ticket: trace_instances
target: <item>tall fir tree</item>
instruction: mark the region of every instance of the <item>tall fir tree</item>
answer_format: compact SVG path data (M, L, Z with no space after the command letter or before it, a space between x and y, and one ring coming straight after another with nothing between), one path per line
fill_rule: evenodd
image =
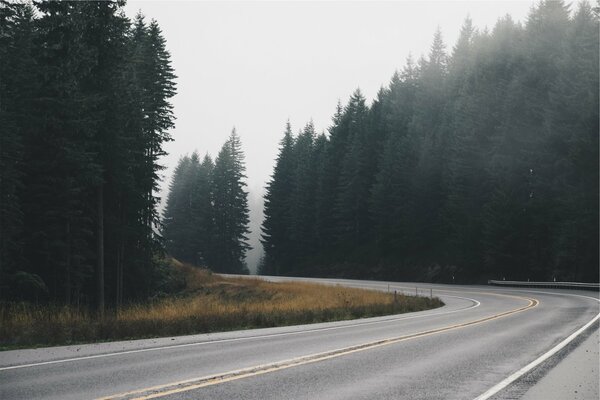
M30 126L29 116L33 109L32 99L37 89L35 81L30 79L35 67L34 50L35 28L32 8L28 5L22 5L2 2L0 9L0 57L3 61L0 65L0 298L10 294L14 295L25 288L20 288L16 277L20 276L28 281L42 285L37 289L45 289L43 283L38 276L31 276L18 266L26 260L22 251L23 223L22 201L20 197L23 187L24 140Z
M193 195L195 188L199 161L197 153L193 153L192 156L185 156L181 158L174 172L171 183L163 220L163 236L165 240L166 249L171 255L184 262L193 263L196 261L193 244L197 238L194 235L195 224L193 219L194 201Z
M219 272L247 274L249 272L244 260L245 253L250 247L247 242L249 215L245 178L244 154L241 148L241 141L234 128L232 133L221 149L215 161L213 172L213 181L212 198L214 217L214 243L212 247L214 259L212 265L215 271Z
M212 265L215 257L212 246L214 227L214 214L212 204L212 191L211 193L214 165L212 158L207 154L203 159L198 168L195 181L195 188L193 193L192 222L194 225L194 233L195 240L194 245L195 249L194 253L196 258L193 262L197 265Z
M367 169L368 163L368 109L365 103L365 98L358 89L352 96L342 115L342 128L348 141L346 152L342 161L335 210L337 233L337 239L341 245L352 248L361 244L365 238L368 231L368 214L367 207L369 194L370 180Z
M291 247L292 243L290 235L291 215L291 195L293 191L296 160L294 150L295 142L289 121L288 121L285 128L284 135L280 142L279 153L275 162L274 170L271 179L267 184L264 200L264 220L262 226L261 242L263 246L265 254L260 273L265 274L284 274L289 268L291 261Z

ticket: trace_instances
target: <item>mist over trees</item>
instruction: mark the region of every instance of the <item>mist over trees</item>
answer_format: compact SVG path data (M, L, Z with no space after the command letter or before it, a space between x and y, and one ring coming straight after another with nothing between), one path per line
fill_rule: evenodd
M416 61L410 59L369 105L358 89L344 105L339 104L327 134L316 133L311 122L294 134L289 123L284 127L277 161L265 196L262 242L266 252L259 271L266 274L339 276L451 282L478 282L489 278L510 279L598 281L598 194L599 190L598 119L598 68L599 28L597 11L585 2L572 8L559 1L542 1L534 7L524 25L503 16L492 30L478 31L467 18L455 46L449 50L437 31L428 55ZM175 257L222 272L247 273L244 256L248 248L248 205L243 152L234 131L215 159L193 155L182 158L177 168L162 222L158 210L159 161L175 121L170 100L175 93L175 76L159 25L139 15L132 21L123 15L121 2L39 2L23 4L0 1L0 298L97 306L98 310L149 297L161 290L169 273L159 261L165 249Z
M170 99L175 93L174 73L159 25L139 15L131 22L121 10L123 2L36 2L31 5L1 1L0 10L0 172L1 196L0 207L0 298L32 299L70 304L96 304L102 312L106 303L118 306L128 300L146 297L155 291L159 270L155 257L162 252L162 245L154 230L159 221L156 192L162 167L157 160L164 154L163 144L171 140L169 133L174 121Z
M249 248L247 235L249 219L248 194L245 190L245 170L244 157L239 136L234 129L220 150L214 163L208 154L201 160L197 153L180 158L172 179L163 221L163 235L168 253L179 260L196 265L206 266L217 272L245 274L249 272L244 260L246 252Z
M260 269L261 274L371 277L403 280L410 279L447 282L474 282L489 279L598 281L598 194L599 190L598 123L598 67L599 29L597 13L585 1L572 10L562 1L543 1L533 8L524 25L504 16L492 30L478 31L467 18L454 48L447 50L440 32L436 32L429 54L414 63L410 58L369 107L358 89L345 106L339 105L327 135L316 135L311 123L295 136L289 124L285 127L276 164L266 192L262 240L266 254Z

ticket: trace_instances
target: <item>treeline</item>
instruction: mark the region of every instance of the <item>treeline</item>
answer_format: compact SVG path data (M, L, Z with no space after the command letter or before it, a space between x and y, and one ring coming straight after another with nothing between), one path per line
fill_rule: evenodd
M536 5L523 25L506 16L498 21L493 30L477 31L467 18L454 48L448 54L439 31L435 35L429 55L415 63L409 60L401 72L396 74L369 107L358 89L344 107L340 105L327 135L316 135L310 123L294 137L288 123L265 198L265 215L262 238L265 251L261 274L352 276L451 282L473 282L488 279L598 281L598 199L599 183L598 164L598 67L599 29L597 13L584 1L572 13L562 1L543 1Z
M35 2L31 5L2 1L0 5L0 161L1 165L0 282L0 297L98 306L103 311L105 304L118 306L127 300L146 297L155 291L159 272L155 258L163 248L154 230L159 221L156 192L162 166L157 162L164 153L163 144L171 139L169 129L175 125L170 100L175 92L175 77L162 33L156 21L146 22L141 14L131 21L122 12L123 2Z
M178 260L207 267L217 272L245 274L249 272L244 260L246 251L250 248L247 242L249 215L245 178L245 169L244 158L239 137L234 129L220 150L214 163L208 154L201 160L196 152L181 158L176 168L172 179L163 221L163 234L167 251Z

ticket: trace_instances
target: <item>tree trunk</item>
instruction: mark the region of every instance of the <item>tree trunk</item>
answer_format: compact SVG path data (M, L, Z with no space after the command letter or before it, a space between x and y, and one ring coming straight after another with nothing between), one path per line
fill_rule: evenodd
M103 184L100 184L97 191L97 236L97 263L96 270L97 292L97 305L99 316L103 319L105 308L104 285L104 219L103 188Z
M122 203L120 201L120 216L119 220L121 229L117 246L117 263L116 267L117 271L116 276L117 281L116 284L116 307L117 311L121 308L123 300L123 263L124 257L125 239L125 235L124 220Z
M121 248L119 243L116 258L116 282L115 289L116 287L115 294L115 304L117 311L121 306L122 292L121 286L122 288L122 273L121 269L122 265L122 261Z
M71 272L72 268L71 263L71 247L72 243L71 236L71 229L70 218L67 218L65 229L66 229L66 246L67 244L66 251L66 270L65 293L65 301L67 305L71 305L71 293L72 289Z

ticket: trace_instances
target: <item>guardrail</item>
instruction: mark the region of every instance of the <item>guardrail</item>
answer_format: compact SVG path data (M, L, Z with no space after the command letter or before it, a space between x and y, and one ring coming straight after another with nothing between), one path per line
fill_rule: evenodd
M569 282L536 282L514 281L508 281L488 280L488 285L501 286L531 287L548 288L580 289L583 290L600 290L600 283L591 283Z

